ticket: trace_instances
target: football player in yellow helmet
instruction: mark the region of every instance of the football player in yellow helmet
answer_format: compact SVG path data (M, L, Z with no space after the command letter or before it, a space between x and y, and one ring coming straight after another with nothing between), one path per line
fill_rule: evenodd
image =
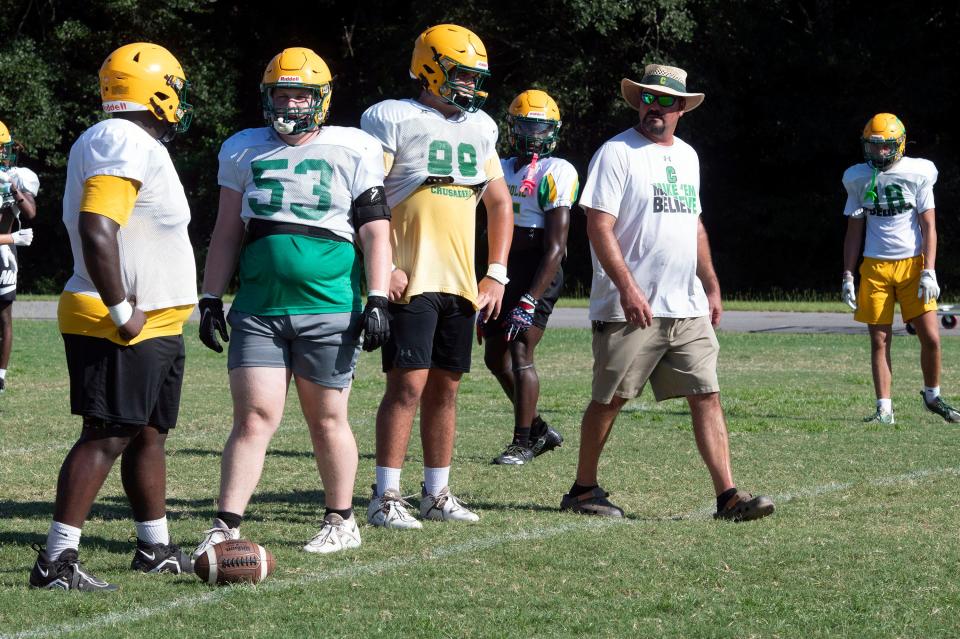
M311 50L302 47L284 49L270 61L265 69L260 87L262 99L264 117L268 125L273 127L277 132L287 135L313 131L323 124L328 115L332 93L332 77L328 67L321 57ZM281 89L298 90L303 93L294 101L286 101L287 91L280 95Z
M17 144L6 125L0 121L0 393L4 392L7 383L6 375L11 353L13 336L12 304L15 299L19 269L17 247L28 246L33 242L33 228L22 228L21 223L33 219L36 214L35 197L39 189L39 180L36 174L28 168L16 166L17 155L16 150Z
M456 427L456 400L462 375L470 370L474 327L477 315L495 320L500 315L513 222L511 202L496 149L498 126L480 107L486 95L479 89L489 72L485 47L475 34L461 26L446 24L427 28L416 40L409 73L419 82L419 94L413 98L384 100L368 108L361 117L361 127L380 141L387 170L384 186L392 215L391 226L394 266L390 281L391 338L381 351L388 384L377 415L376 480L366 519L371 525L392 528L418 529L423 526L406 508L410 505L401 498L400 479L416 413L421 409L420 430L424 456L420 518L443 521L477 521L478 515L463 505L450 490L450 476ZM487 275L477 278L475 229L477 207L481 198L487 212Z
M61 465L52 518L45 549L40 549L29 580L32 588L98 591L117 589L79 567L78 557L82 528L97 495L117 459L122 458L121 478L134 519L137 540L130 568L139 572L180 574L192 571L191 557L171 541L166 516L165 442L177 423L186 356L182 330L197 301L195 257L187 229L191 219L188 200L167 147L162 143L188 127L193 109L185 100L187 85L185 73L174 55L159 45L142 42L122 46L109 54L100 69L101 107L112 116L91 126L79 136L70 150L63 199L63 222L69 236L74 268L59 300L58 317L68 367L71 412L81 418L82 432Z
M906 138L904 125L897 116L889 113L880 113L871 118L864 127L861 140L865 161L871 166L880 170L886 169L904 156Z
M419 81L424 89L464 111L475 112L483 106L488 93L480 90L484 80L490 75L486 50L478 36L468 29L452 24L442 24L427 29L416 40L410 66L410 76Z
M165 143L170 141L176 134L185 132L189 128L193 115L193 106L186 102L189 86L180 63L166 48L154 44L141 42L122 46L110 54L102 65L99 73L102 107L106 113L114 114L147 111L164 126L163 135L158 138Z
M0 170L12 166L16 165L16 150L13 139L6 125L0 121Z
M508 140L512 151L518 159L530 159L535 152L540 157L550 156L556 148L559 132L562 122L559 109L553 98L541 90L532 89L523 92L516 96L509 106L507 119L508 129Z
M577 197L579 185L576 169L565 160L553 156L561 120L556 102L544 91L533 89L517 94L508 110L509 143L514 155L501 161L504 177L512 197L514 225L503 305L509 311L503 321L494 321L478 325L478 334L485 343L484 362L502 386L514 409L513 441L493 460L495 464L520 465L530 462L536 456L560 446L563 437L542 419L537 408L540 384L534 361L534 351L542 337L563 285L561 262L565 254L571 209Z
M919 339L921 351L920 359L923 381L922 396L924 408L951 423L960 422L960 413L940 396L941 352L937 310L937 300L940 290L935 271L937 236L933 188L938 176L936 166L929 160L904 156L906 137L905 126L895 114L879 113L871 118L864 127L860 141L865 162L849 167L842 177L848 195L843 213L848 220L843 250L842 298L855 312L854 319L868 325L871 341L871 358L877 408L864 422L893 424L891 352L893 329L894 301L899 303L903 321L914 329ZM863 258L859 268L860 280L859 290L855 288L854 271L862 254Z
M224 141L219 154L220 204L206 259L200 307L200 342L218 353L224 350L219 340L229 341L227 361L234 410L231 433L223 450L217 513L193 554L198 557L215 544L240 537L240 527L262 473L267 447L282 418L290 380L294 380L314 447L325 494L325 511L320 528L303 550L323 554L359 547L362 542L352 506L359 451L348 420L349 394L360 349L372 351L389 339L388 291L391 269L390 212L385 199L383 151L378 140L356 128L325 125L331 94L331 74L325 62L311 50L301 47L284 49L267 64L260 90L266 126L241 130ZM237 270L240 285L228 316L224 315L222 296ZM366 276L367 301L363 306L360 279Z

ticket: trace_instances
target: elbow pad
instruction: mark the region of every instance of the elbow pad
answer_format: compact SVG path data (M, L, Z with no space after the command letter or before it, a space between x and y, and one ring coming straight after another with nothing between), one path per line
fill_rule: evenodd
M366 223L382 219L391 220L391 213L386 201L384 190L382 186L377 186L369 189L356 198L353 203L353 219L354 227L358 229Z

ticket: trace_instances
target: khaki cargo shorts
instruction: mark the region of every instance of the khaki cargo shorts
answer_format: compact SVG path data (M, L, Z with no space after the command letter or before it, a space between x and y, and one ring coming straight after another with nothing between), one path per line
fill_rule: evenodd
M654 318L652 325L643 329L624 322L594 323L592 348L594 357L592 399L598 403L609 404L615 396L629 400L639 395L649 379L656 401L679 397L719 392L719 385L716 372L719 346L715 333L708 317L690 318Z

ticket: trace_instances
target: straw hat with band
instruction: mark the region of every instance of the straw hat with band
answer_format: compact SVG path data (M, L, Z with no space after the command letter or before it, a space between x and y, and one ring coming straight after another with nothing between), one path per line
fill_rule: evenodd
M624 98L629 105L636 110L640 110L641 100L641 92L645 89L656 93L685 98L684 112L688 112L698 107L703 101L706 96L702 93L687 93L686 88L687 73L683 69L656 64L647 64L644 70L644 75L640 83L624 78L621 82L621 91Z

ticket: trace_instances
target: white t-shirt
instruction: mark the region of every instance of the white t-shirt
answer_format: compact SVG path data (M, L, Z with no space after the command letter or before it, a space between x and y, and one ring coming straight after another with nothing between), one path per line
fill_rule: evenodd
M520 170L514 171L515 157L501 160L504 177L512 198L515 226L526 228L544 228L544 213L559 207L571 207L576 199L579 187L579 182L576 170L568 161L553 157L547 157L539 160L532 180L535 185L534 192L529 195L521 194L520 188L527 174L529 162L521 163Z
M647 298L655 317L678 318L708 316L708 303L702 284L696 274L698 225L701 212L699 160L693 148L675 136L671 146L658 145L631 128L609 140L596 152L590 163L580 205L613 215L616 219L613 230L626 264L639 287ZM625 321L619 291L603 269L591 247L593 271L589 316L592 321Z
M843 183L848 195L843 215L851 217L866 217L866 234L863 256L883 260L898 260L914 257L922 252L922 235L918 218L919 214L935 207L933 188L938 175L935 165L926 159L904 157L891 167L876 173L876 183L873 184L874 169L864 162L847 168L843 176ZM868 196L872 185L877 199Z
M118 232L121 274L125 293L136 296L137 307L145 311L195 304L197 300L196 267L187 228L190 221L190 211L184 191L166 147L133 122L117 118L102 121L85 130L71 148L63 202L63 222L69 234L74 261L74 273L65 286L65 291L99 298L84 261L78 225L84 182L92 176L107 175L133 179L141 184L130 219Z
M388 205L393 208L405 200L430 177L438 179L440 184L476 186L500 176L499 158L495 150L498 134L496 123L483 111L463 112L453 119L446 118L442 113L413 99L383 101L368 108L361 117L361 128L379 140L384 154L392 156L392 165L385 179L385 189Z

